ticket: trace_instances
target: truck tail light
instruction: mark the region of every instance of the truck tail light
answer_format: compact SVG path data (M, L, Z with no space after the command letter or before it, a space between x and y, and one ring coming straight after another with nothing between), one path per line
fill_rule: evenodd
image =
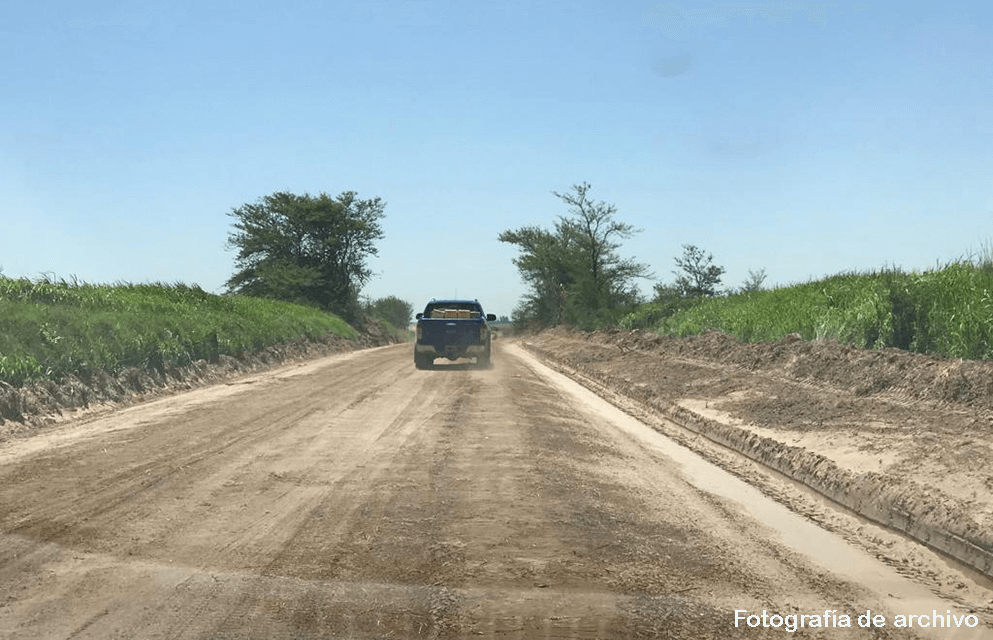
M416 338L419 342L420 341L422 337L422 327L420 324L416 325Z
M486 336L487 328L485 324L481 324L480 327L480 333L479 337L480 341L484 341Z

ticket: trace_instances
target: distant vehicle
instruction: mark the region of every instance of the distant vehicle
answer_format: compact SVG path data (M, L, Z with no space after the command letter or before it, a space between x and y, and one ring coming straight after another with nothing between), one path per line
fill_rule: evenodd
M485 314L478 300L433 300L427 304L423 313L416 314L417 323L415 333L414 362L417 369L426 369L432 366L435 358L444 357L452 361L465 357L474 357L478 365L489 366L491 357L491 331L488 323L496 320L495 314Z

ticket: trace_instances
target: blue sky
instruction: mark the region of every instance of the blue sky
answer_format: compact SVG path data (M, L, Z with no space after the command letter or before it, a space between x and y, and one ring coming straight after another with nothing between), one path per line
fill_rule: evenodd
M500 231L528 224L551 225L565 210L553 193L589 181L593 198L617 205L619 219L644 230L621 251L651 265L659 280L669 280L682 244L696 243L727 268L724 284L739 285L751 269L766 268L769 285L888 265L922 270L981 248L993 235L993 2L619 2L561 1L317 2L57 2L6 0L0 10L0 266L6 276L73 275L87 281L185 281L219 292L233 271L234 254L225 248L233 208L278 190L336 194L348 190L387 201L385 232L365 295L398 295L419 307L431 296L477 296L491 312L509 315L524 289L512 262L516 250L495 240Z

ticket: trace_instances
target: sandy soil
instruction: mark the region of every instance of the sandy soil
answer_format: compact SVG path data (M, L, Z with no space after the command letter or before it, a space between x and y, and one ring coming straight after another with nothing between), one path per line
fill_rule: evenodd
M794 339L748 346L716 333L680 340L638 331L581 333L557 329L528 340L533 349L661 413L755 457L880 522L896 527L961 558L993 576L993 411L993 364L929 357L892 350L866 351L829 342L809 343Z
M500 343L491 370L457 364L416 372L408 344L318 359L54 427L36 435L0 443L0 638L773 638L787 633L781 628L734 628L734 610L791 614L890 612L901 585L852 579L790 546L752 506L698 486L686 467L652 444L636 425L623 428L607 409L566 386L520 348ZM890 627L878 629L805 629L790 636L803 638L914 638L914 632ZM969 613L951 600L934 600L934 608ZM976 631L929 637L980 638ZM846 559L849 573L870 562Z

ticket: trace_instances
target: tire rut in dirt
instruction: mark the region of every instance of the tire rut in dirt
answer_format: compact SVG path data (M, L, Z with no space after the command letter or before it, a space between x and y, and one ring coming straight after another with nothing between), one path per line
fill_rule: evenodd
M140 446L127 446L131 442L112 434L74 452L68 461L64 453L58 452L30 460L28 464L6 470L0 481L10 492L0 489L0 502L10 505L18 502L18 495L32 497L32 504L23 509L17 521L0 520L0 526L7 532L45 542L53 542L90 551L107 551L97 542L103 532L116 539L118 535L117 522L131 520L158 500L158 496L175 492L177 483L196 481L216 468L225 466L221 456L265 444L278 431L303 420L320 409L327 402L323 397L303 394L275 399L285 393L281 388L276 394L269 410L260 413L256 403L243 415L233 411L229 405L219 410L210 410L191 418L203 426L193 429L181 419L168 424L149 425L140 436ZM95 468L86 460L101 457L100 452L106 454L107 466ZM139 496L143 506L135 505ZM9 509L8 518L17 510Z
M450 430L461 421L466 398L473 393L473 384L464 374L444 379L444 384L418 394L383 431L351 472L327 491L272 561L260 571L265 577L210 633L216 637L236 637L243 631L245 619L274 633L290 628L306 637L339 637L392 632L408 638L437 637L458 628L460 565L459 549L445 542L442 529L452 517L455 506L444 470L452 451ZM267 605L287 581L310 585L304 598L274 613Z

